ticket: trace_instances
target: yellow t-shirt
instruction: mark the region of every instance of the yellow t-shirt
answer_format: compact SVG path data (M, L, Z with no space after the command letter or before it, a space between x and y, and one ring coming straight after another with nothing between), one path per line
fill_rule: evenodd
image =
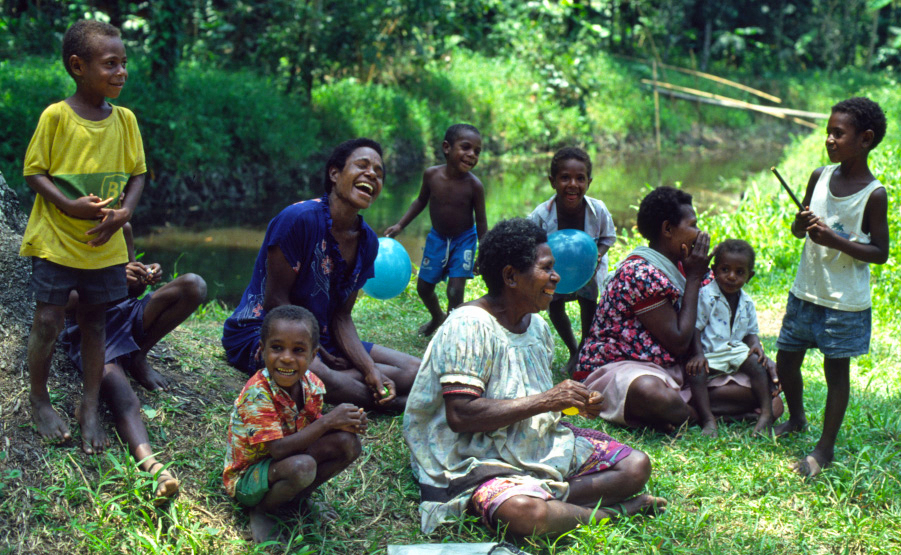
M42 114L25 156L24 176L47 174L60 191L72 200L92 193L103 199L120 195L131 176L147 173L142 140L134 114L126 108L113 106L111 115L100 121L90 121L78 116L64 100L49 106ZM129 262L123 234L119 229L105 245L93 248L87 244L94 236L85 234L100 221L77 219L67 215L41 196L37 195L23 239L19 255L40 257L64 266L82 269L97 269Z

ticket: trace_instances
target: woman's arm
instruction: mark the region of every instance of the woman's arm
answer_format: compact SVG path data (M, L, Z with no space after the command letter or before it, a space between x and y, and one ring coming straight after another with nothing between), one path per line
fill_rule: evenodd
M638 320L667 351L676 356L680 356L689 351L695 330L699 293L701 285L709 270L709 235L702 231L691 250L691 254L683 259L683 264L686 274L686 284L681 303L681 309L677 312L672 304L666 303L650 311L637 315Z
M267 312L279 306L291 304L290 293L296 279L297 275L289 263L279 246L271 246L267 249L266 272L266 278L263 307Z
M348 359L352 366L361 372L367 384L376 395L379 403L386 403L396 398L396 393L394 383L382 374L369 354L362 345L352 318L352 310L358 295L358 291L350 295L344 305L338 308L331 318L330 323L333 336L342 354ZM391 394L385 396L383 390L387 386Z
M447 422L452 431L456 433L473 433L494 431L539 414L554 411L561 411L566 408L575 407L584 413L597 415L602 399L601 395L595 395L582 384L571 380L565 380L546 392L517 399L494 399L461 394L449 394L444 397Z

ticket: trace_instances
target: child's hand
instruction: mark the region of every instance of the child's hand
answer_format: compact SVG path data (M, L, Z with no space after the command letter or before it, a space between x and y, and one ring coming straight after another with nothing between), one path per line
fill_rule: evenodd
M399 224L394 224L386 229L384 232L384 236L391 238L399 234L403 229Z
M366 432L368 425L368 420L364 410L350 403L343 403L325 415L323 417L331 428L357 434Z
M64 211L69 216L80 219L93 220L102 219L107 206L118 198L116 196L103 200L95 195L92 194L75 199L69 202Z
M126 266L126 276L129 287L136 285L142 285L146 286L155 284L159 282L161 278L161 266L157 263L147 265L137 262L129 262Z
M756 355L758 363L763 364L766 359L765 354L762 347L759 343L750 347L749 356Z
M86 232L89 235L97 235L94 239L88 242L89 246L96 247L100 246L108 242L115 232L122 228L128 221L130 216L127 210L121 209L110 209L102 208L103 218L101 223Z
M702 355L696 355L689 360L689 361L686 365L686 372L689 376L706 375L709 373L709 365L707 359Z
M815 243L826 247L835 248L839 236L828 226L822 220L816 219L812 224L808 225L805 229L809 238Z
M146 282L144 282L148 285L154 285L158 283L161 279L162 272L161 269L161 265L158 263L152 263L145 266L147 271Z

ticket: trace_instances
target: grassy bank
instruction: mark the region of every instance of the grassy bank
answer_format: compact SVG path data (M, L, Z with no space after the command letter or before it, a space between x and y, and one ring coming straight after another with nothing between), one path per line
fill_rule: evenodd
M870 354L852 361L852 396L832 467L815 480L800 479L787 466L812 448L819 434L826 391L819 354L809 354L803 368L811 430L785 439L753 438L747 426L724 424L718 439L701 438L697 428L686 428L671 436L616 428L601 422L578 419L578 424L607 430L619 439L649 453L655 466L648 490L671 501L667 513L656 518L636 518L579 529L560 538L523 541L522 548L532 553L706 553L729 554L766 553L897 553L901 548L901 457L901 380L895 370L901 361L897 342L901 334L897 300L901 279L901 227L898 161L901 147L898 130L890 125L890 135L871 157L871 168L888 187L892 248L889 263L873 268L873 335ZM230 554L266 552L250 542L246 515L225 494L220 483L227 417L245 378L225 364L218 338L227 311L213 302L176 330L154 354L153 364L178 383L171 393L139 393L152 443L182 481L182 494L169 505L158 509L150 503L150 478L136 470L125 448L117 445L103 455L86 457L73 445L53 448L40 443L28 417L27 375L19 368L0 377L0 553L103 553ZM354 554L383 553L388 544L491 541L496 536L469 520L446 525L428 538L419 532L418 495L401 435L401 417L374 417L360 461L323 488L320 494L338 508L340 520L327 526L285 518L292 536L291 553ZM728 237L747 238L758 250L757 277L748 285L760 312L764 345L772 355L786 296L802 245L787 231L793 212L789 201L769 173L748 180L748 194L734 213L702 214L702 225L718 240ZM427 341L411 333L426 316L412 287L390 302L362 298L354 315L363 337L409 353L423 353ZM780 168L799 193L813 167L825 163L821 133L795 143ZM65 364L51 378L54 400L65 414L72 415L81 378ZM618 261L637 240L628 228L610 256ZM901 94L875 94L889 114L901 111ZM468 299L484 292L476 279L467 290ZM554 364L563 365L567 355L559 341Z

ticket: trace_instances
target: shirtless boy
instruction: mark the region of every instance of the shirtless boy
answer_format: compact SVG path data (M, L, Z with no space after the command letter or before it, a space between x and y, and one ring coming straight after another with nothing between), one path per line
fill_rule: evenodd
M481 134L476 127L466 124L456 124L447 129L442 147L447 164L430 167L424 173L420 192L400 221L385 230L386 237L395 237L428 205L431 197L430 214L432 229L427 238L417 284L417 291L432 318L419 328L419 333L429 336L443 323L447 313L442 311L435 290L437 283L447 278L448 313L463 302L466 280L473 277L472 269L477 242L487 230L483 184L470 172L477 164L482 146Z

